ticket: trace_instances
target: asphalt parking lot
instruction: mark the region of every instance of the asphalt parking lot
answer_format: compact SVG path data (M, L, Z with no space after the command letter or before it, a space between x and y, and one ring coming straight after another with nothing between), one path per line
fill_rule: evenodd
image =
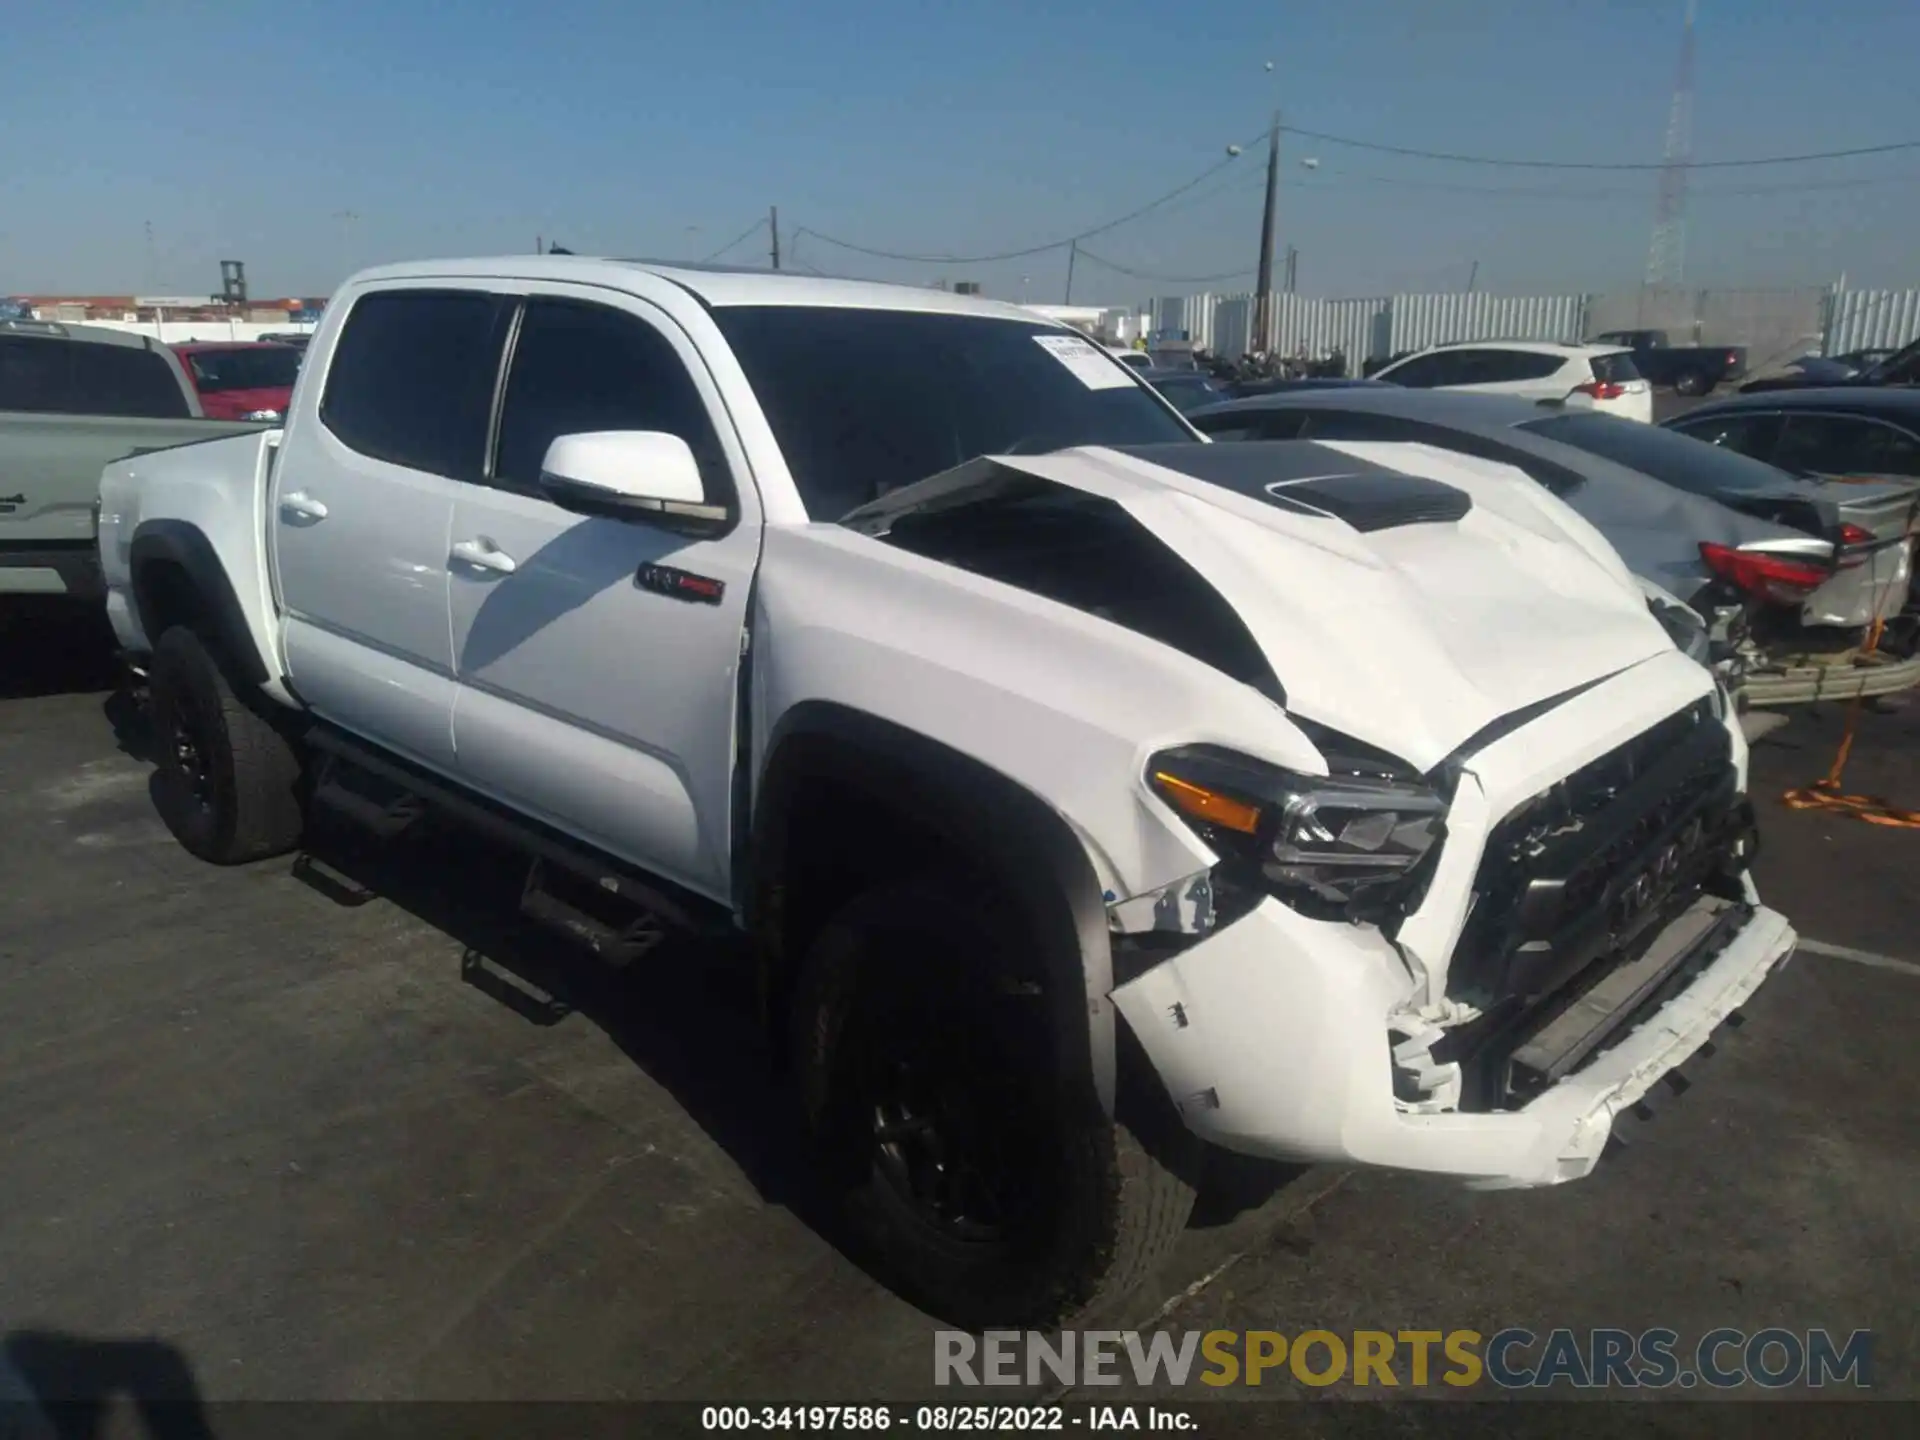
M753 1039L746 992L726 958L678 951L630 975L605 974L510 923L513 872L468 841L440 836L384 848L324 837L312 869L283 860L226 872L197 864L172 842L152 812L140 718L112 694L98 628L31 615L0 629L0 1170L0 1329L16 1362L55 1390L84 1389L108 1371L217 1399L912 1398L930 1393L932 1325L849 1262L819 1220ZM1876 1390L1919 1399L1920 1184L1910 1086L1920 1090L1920 954L1909 898L1920 834L1783 809L1778 793L1823 774L1840 736L1842 709L1801 715L1756 751L1753 788L1763 816L1762 892L1816 943L1761 993L1739 1038L1590 1180L1547 1193L1476 1195L1406 1178L1309 1173L1222 1188L1155 1289L1118 1323L1200 1329L1620 1327L1874 1329ZM1864 715L1847 785L1920 806L1920 700ZM1290 1380L1253 1395L1306 1395Z

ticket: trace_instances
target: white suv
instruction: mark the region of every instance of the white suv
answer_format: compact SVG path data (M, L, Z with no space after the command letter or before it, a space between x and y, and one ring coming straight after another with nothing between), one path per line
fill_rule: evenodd
M1463 390L1479 393L1507 394L1577 408L1586 408L1648 424L1653 418L1651 387L1635 368L1630 350L1618 346L1519 341L1483 341L1441 346L1422 351L1379 371L1374 379L1410 388Z

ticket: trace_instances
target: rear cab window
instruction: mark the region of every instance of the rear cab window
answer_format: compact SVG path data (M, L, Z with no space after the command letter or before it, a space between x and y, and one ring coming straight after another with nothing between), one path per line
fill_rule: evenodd
M387 290L364 293L355 300L331 355L320 405L320 420L343 445L366 457L455 480L479 481L483 474L492 401L511 301L480 291Z
M140 346L62 339L0 338L0 410L124 418L189 418L193 412L177 377L163 356Z
M1046 452L1075 446L1194 441L1194 434L1166 402L1098 346L1062 328L989 315L794 306L716 307L712 316L753 388L811 518L828 522L889 492L985 455Z

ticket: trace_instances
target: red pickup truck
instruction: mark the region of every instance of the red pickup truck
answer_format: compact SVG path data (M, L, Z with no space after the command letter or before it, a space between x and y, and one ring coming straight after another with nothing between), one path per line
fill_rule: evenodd
M277 423L284 417L303 355L291 346L256 342L195 342L172 345L198 394L204 414L209 418Z

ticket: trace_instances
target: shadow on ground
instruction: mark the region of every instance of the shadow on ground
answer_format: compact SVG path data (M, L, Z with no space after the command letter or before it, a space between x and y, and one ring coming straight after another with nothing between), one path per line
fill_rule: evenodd
M21 699L67 693L82 693L110 689L116 682L115 639L102 609L66 600L35 597L0 596L0 700Z
M131 1433L116 1414L130 1408L140 1424L135 1432L151 1440L213 1440L205 1406L190 1363L177 1347L153 1338L101 1340L48 1331L18 1331L0 1343L0 1436L7 1440L102 1440Z
M459 978L533 1026L548 1028L576 1014L597 1027L736 1163L762 1201L786 1208L853 1263L882 1279L880 1269L842 1225L805 1142L787 1079L778 1067L759 1015L756 977L748 949L721 941L671 937L630 971L615 968L524 918L517 908L528 868L521 854L428 816L397 838L381 839L322 809L311 816L304 849L289 862L291 877L345 910L383 899L452 938L462 949ZM1176 1291L1238 1250L1266 1221L1261 1211L1309 1172L1309 1167L1287 1166L1216 1152L1206 1156L1185 1254L1174 1257L1166 1277ZM126 691L114 691L101 706L122 752L149 761L154 750L145 707ZM1149 1286L1132 1303L1159 1303Z

